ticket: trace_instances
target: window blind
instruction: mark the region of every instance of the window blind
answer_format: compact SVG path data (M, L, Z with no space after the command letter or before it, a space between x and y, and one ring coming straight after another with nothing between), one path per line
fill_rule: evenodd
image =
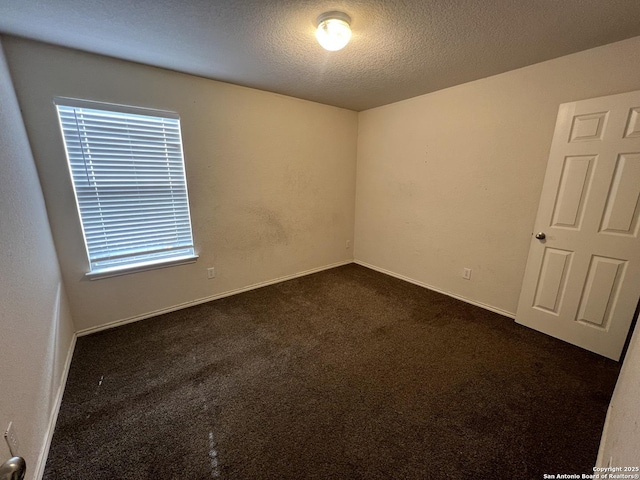
M98 104L68 99L55 99L92 273L146 265L194 256L194 252L179 120L177 114L124 107L118 112L118 106Z

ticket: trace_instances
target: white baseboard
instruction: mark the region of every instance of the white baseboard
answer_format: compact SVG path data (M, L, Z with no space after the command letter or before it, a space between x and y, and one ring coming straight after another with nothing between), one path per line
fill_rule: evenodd
M353 263L353 260L346 260L289 275L258 283L210 296L201 298L169 307L161 309L98 326L76 331L77 336L82 336L113 328L167 313L215 300L252 290L304 276L345 265Z
M512 319L515 319L515 313L509 312L502 309L467 298L460 295L445 291L433 286L413 279L405 276L364 262L355 259L353 263L354 263L405 281L442 294L473 305L493 312Z
M56 424L66 384L76 343L77 336L74 332L72 339L63 368L59 386L55 397L53 407L50 413L48 425L45 434L45 443L42 449L36 466L34 471L35 473L34 479L38 480L42 479Z

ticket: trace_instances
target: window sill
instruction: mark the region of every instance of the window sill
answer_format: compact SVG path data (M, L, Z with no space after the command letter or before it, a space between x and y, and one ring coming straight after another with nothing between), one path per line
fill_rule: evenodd
M107 268L86 273L84 277L92 281L96 280L135 273L174 266L195 263L198 258L198 255L189 255L175 258L146 262L130 265L117 267Z

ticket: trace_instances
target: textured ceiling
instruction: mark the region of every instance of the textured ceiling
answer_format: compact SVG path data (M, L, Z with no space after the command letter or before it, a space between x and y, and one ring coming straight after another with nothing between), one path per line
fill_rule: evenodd
M640 35L640 0L357 0L349 1L291 0L0 0L0 32L27 37L51 43L184 72L360 111L612 42ZM339 52L325 52L314 38L315 20L319 14L330 10L342 10L352 17L353 41Z

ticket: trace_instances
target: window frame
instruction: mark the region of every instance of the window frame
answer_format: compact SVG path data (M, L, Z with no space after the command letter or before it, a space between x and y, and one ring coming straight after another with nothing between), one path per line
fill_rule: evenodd
M196 262L199 256L196 250L187 181L187 174L182 137L182 127L178 113L170 111L80 99L56 96L53 100L64 150L67 167L75 202L77 215L83 239L84 247L89 271L85 273L85 278L93 280L192 263ZM127 264L95 268L91 256L81 209L81 204L75 182L71 158L68 149L62 117L58 106L73 108L83 108L116 113L149 116L177 120L177 128L179 136L180 152L185 193L186 207L191 244L182 249L191 249L191 253L162 258L141 260ZM137 255L144 255L144 251L140 251Z

